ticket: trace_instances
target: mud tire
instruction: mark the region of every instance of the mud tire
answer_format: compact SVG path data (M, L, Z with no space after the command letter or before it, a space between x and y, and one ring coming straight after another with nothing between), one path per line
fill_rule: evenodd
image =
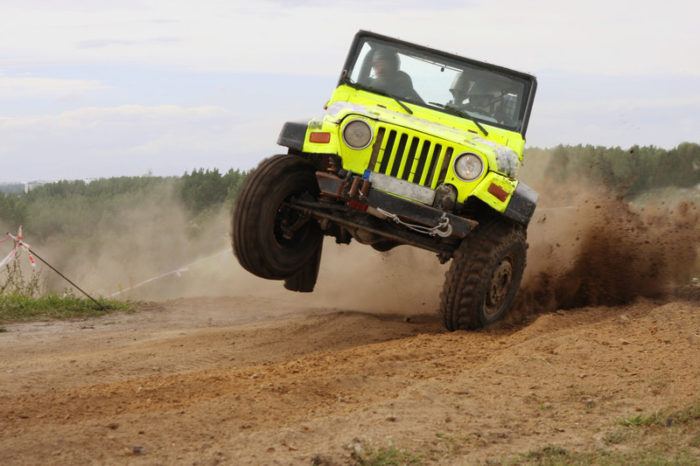
M262 161L256 169L247 176L233 209L232 220L232 242L233 252L244 269L262 278L280 280L289 278L302 268L318 253L322 239L322 233L316 220L310 218L291 238L284 238L280 231L280 223L285 216L301 215L296 211L283 207L283 203L292 197L308 193L314 196L318 195L318 186L313 165L299 156L285 154L273 156Z
M318 247L317 251L306 264L293 275L285 280L284 287L288 290L297 292L308 293L313 292L318 278L322 253L322 242Z
M445 327L449 330L475 330L496 322L508 312L513 304L525 269L527 245L525 229L521 226L500 220L481 225L461 243L448 270L441 297L440 310ZM492 287L495 283L498 292L494 293ZM508 278L506 284L505 274Z

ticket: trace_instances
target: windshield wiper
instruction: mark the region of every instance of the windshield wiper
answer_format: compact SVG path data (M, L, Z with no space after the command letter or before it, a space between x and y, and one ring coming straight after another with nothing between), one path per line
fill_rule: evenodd
M477 126L484 136L488 136L488 132L480 122L473 116L465 110L461 110L455 107L443 104L436 102L427 102L430 104L438 106L441 108L454 115L459 116L466 118L470 120Z
M360 90L369 91L367 92L372 92L391 98L397 102L406 112L412 115L413 111L403 102L397 98L373 87L354 82L346 79L345 83Z
M413 113L413 111L403 102L397 98L392 96L393 99L408 113L412 115Z

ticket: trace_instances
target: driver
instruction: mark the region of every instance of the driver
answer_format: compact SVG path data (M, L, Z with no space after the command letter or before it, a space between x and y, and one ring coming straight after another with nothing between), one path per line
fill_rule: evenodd
M411 77L405 72L400 70L400 60L396 51L386 48L380 48L374 52L372 59L372 66L375 76L372 86L381 91L405 100L417 102L423 101L413 88Z
M450 88L453 98L449 104L459 109L478 113L483 117L487 117L496 121L503 122L515 111L507 106L509 99L504 98L507 94L507 90L504 90L502 84L491 80L486 76L477 76L476 78L468 76L466 72L464 70L456 76ZM511 107L514 103L511 98Z

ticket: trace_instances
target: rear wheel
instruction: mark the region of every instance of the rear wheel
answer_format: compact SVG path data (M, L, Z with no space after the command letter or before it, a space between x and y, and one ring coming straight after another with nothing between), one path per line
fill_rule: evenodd
M449 330L463 329L468 330L478 329L495 322L503 317L513 305L525 268L527 245L525 231L522 226L500 221L496 221L477 228L460 246L447 273L441 299L441 312L445 327Z
M301 157L286 154L273 156L262 161L256 169L248 175L234 208L232 219L232 244L234 253L243 267L250 272L263 278L272 279L285 279L291 277L319 253L322 237L322 233L316 220L285 204L292 198L308 194L315 197L319 194L313 165Z

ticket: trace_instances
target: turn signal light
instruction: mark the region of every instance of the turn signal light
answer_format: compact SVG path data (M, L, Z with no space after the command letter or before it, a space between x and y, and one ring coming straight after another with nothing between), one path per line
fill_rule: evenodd
M331 134L328 132L311 132L309 136L309 141L313 143L329 143L331 138Z
M508 192L507 192L501 187L493 183L491 183L488 189L488 192L498 199L504 203L508 196Z

